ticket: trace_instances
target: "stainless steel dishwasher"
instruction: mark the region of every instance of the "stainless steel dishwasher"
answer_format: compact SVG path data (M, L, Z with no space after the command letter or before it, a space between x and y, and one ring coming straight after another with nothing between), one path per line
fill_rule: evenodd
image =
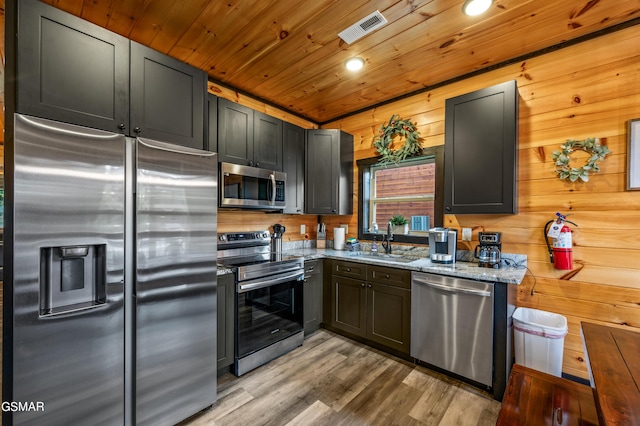
M411 290L411 356L432 365L492 388L493 366L493 284L484 282L449 277L425 273L413 272Z

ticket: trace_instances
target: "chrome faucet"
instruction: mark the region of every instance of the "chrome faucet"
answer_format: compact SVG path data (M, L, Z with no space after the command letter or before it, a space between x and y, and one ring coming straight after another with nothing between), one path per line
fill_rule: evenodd
M385 243L385 235L383 235L383 239L381 245L382 245L384 249L386 254L390 254L392 253L391 242L393 239L392 225L390 221L389 222L387 227L386 240L386 246Z

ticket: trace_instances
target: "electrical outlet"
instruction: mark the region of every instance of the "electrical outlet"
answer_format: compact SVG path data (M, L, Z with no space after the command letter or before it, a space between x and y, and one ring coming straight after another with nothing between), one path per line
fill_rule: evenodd
M345 229L345 234L346 234L350 233L348 231L348 224L340 224L340 228L341 227Z
M301 224L300 227L300 234L302 235L306 234L306 226L305 224Z
M462 241L471 241L472 237L472 229L470 228L462 228Z

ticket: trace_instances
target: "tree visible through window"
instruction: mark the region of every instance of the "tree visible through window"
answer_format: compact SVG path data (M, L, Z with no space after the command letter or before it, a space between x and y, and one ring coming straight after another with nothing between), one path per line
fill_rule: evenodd
M400 215L407 219L410 234L423 234L430 228L434 226L434 213L436 178L436 161L432 158L413 160L394 165L372 165L364 175L364 203L365 213L362 224L364 233L375 233L376 228L382 232L386 231L387 224L392 217Z

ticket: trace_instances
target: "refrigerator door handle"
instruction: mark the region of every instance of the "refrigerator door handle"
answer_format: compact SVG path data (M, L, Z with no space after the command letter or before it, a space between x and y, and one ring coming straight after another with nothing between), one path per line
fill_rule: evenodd
M138 142L148 147L153 149L157 149L179 154L183 154L204 157L212 157L216 155L216 153L197 149L193 148L185 147L149 139L137 137Z

